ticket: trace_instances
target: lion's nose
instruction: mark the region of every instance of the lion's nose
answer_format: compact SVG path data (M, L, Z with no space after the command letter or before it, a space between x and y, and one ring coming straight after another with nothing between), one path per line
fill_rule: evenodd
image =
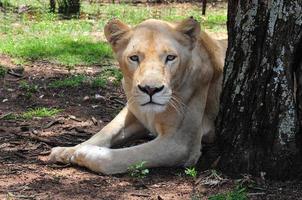
M159 92L163 90L164 86L165 85L163 85L159 87L151 87L147 85L145 86L138 85L139 90L151 96L154 95L154 94Z

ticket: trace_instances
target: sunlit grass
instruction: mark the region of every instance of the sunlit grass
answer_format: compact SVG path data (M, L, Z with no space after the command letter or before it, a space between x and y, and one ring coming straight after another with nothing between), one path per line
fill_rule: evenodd
M15 60L21 63L27 61L43 60L64 65L68 67L78 65L89 65L98 63L102 63L104 59L113 58L111 48L104 40L103 29L108 20L113 18L117 18L131 25L137 24L146 19L153 18L161 19L169 21L177 21L192 16L201 22L201 27L213 32L226 32L226 8L212 9L208 10L205 17L201 16L200 6L188 4L183 4L184 6L176 4L172 4L160 6L150 6L143 4L134 5L128 4L106 4L82 2L80 19L62 20L56 15L48 12L49 6L49 1L45 0L5 0L11 5L18 7L27 5L41 11L38 12L18 14L11 12L0 12L0 54L5 54L9 55Z
M52 82L49 84L49 88L72 88L80 86L87 80L87 77L83 75L77 75L69 77L60 80L56 80Z
M88 65L102 62L103 59L112 58L112 52L110 47L107 43L99 41L94 41L90 34L92 30L92 25L89 21L79 20L60 21L50 14L51 15L44 15L42 19L37 19L33 21L24 16L21 21L0 26L0 30L2 34L0 38L0 53L9 55L13 57L28 60L44 60L69 66L80 65Z

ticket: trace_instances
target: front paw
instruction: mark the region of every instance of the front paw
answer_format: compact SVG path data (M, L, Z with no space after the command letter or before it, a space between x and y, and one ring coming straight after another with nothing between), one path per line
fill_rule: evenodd
M97 172L103 172L103 168L106 164L110 155L110 151L108 148L100 147L92 145L85 145L76 150L72 156L70 160L72 163L89 168L91 170Z
M52 148L49 158L49 161L55 163L55 162L67 164L68 163L70 163L71 158L73 155L75 151L75 148L71 147L56 147Z

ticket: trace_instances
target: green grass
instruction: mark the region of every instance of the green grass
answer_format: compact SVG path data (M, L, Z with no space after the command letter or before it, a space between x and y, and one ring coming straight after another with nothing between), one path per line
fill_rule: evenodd
M130 176L135 178L142 179L146 177L149 173L149 169L148 169L145 167L146 161L142 161L136 164L134 164L128 167L128 172Z
M26 119L24 120L32 119L35 117L43 118L45 117L49 117L53 116L57 114L62 111L59 109L54 108L38 107L40 108L35 108L27 110L27 111L20 114L11 113L3 118L5 120L9 120Z
M0 54L5 54L9 55L15 60L19 62L25 62L37 60L46 60L55 63L61 64L68 67L72 67L76 65L83 65L102 64L103 60L113 58L110 46L104 41L103 30L106 23L111 19L115 17L131 25L139 23L148 18L155 18L170 21L177 21L192 16L201 21L202 27L213 31L226 32L226 9L216 9L208 10L206 17L201 17L200 7L191 5L189 8L183 8L175 5L158 7L142 5L136 6L129 4L107 4L89 3L86 1L82 1L82 14L80 19L64 20L60 20L58 16L47 12L49 0L5 0L17 8L23 5L29 5L34 8L40 10L40 12L17 14L12 12L0 13Z
M196 171L195 167L190 167L192 168L186 168L185 170L185 174L188 176L195 178L197 177L197 169Z
M30 99L34 93L37 93L39 89L39 86L35 84L29 83L23 80L24 81L20 81L19 86L20 89L24 92L23 94L26 98Z
M83 75L77 75L69 77L60 80L56 80L50 83L48 87L51 88L72 88L81 86L87 79L87 77Z
M122 80L123 76L120 70L116 68L105 68L101 73L101 74L93 79L92 80L92 87L104 87L110 81L115 85L116 85L120 84L121 80Z
M211 200L248 200L247 194L246 193L245 188L242 188L238 187L233 190L226 193L221 194L217 194L209 197L208 199Z
M14 120L18 119L18 115L11 113L10 113L1 119L6 120Z
M20 81L19 86L20 89L26 92L33 93L34 93L38 92L39 86L34 84L29 84L28 82L24 81Z
M120 70L116 68L109 67L105 68L104 68L100 74L101 75L99 75L95 77L89 77L82 74L72 76L58 80L55 80L50 83L49 83L48 87L51 88L74 88L79 87L85 84L87 84L95 88L102 88L104 87L110 82L116 85L120 84L121 81L123 76Z
M44 14L41 18L34 21L29 20L26 15L23 16L23 20L20 22L12 22L8 18L10 25L0 25L0 35L3 34L0 38L0 53L9 55L15 58L27 60L47 60L51 62L62 64L67 66L82 65L87 65L101 63L103 59L112 58L112 52L110 47L107 43L99 41L94 41L92 36L90 34L92 30L92 25L89 21L81 20L58 21L55 16L48 14Z
M54 108L50 108L40 107L42 108L38 108L30 109L22 114L21 113L20 118L27 119L31 119L35 117L39 117L41 118L46 117L50 117L55 115L59 113L60 111L61 113L61 110Z
M46 0L2 0L3 4L8 4L15 7L19 7L25 5L30 5L31 7L38 8L48 8L48 3L47 5L48 1Z

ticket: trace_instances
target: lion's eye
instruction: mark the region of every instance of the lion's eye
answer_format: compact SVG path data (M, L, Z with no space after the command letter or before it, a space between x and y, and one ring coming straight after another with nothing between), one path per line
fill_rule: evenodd
M130 55L129 59L134 62L139 62L139 56L135 55L131 56Z
M178 56L172 55L168 55L166 58L166 62L172 61L176 59L175 58Z

